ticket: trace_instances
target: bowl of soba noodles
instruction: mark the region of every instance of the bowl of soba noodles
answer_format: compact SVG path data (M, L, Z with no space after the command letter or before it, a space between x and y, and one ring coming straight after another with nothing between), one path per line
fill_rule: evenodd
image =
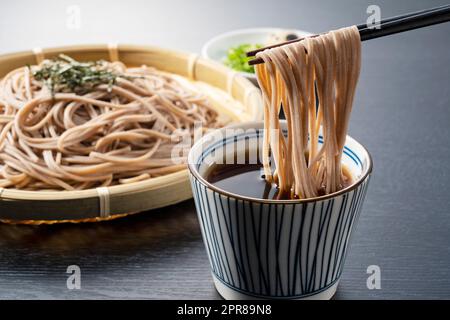
M152 47L125 45L89 45L56 48L9 54L0 56L0 221L14 223L41 223L102 221L172 204L191 198L186 162L187 154L196 137L229 124L261 118L261 97L259 91L245 78L233 75L226 67L190 54Z
M353 26L259 52L256 56L264 62L255 66L256 75L262 92L265 121L239 124L210 132L195 143L188 156L190 178L202 234L210 260L213 279L217 290L225 299L330 299L336 291L343 268L350 238L360 214L372 171L371 154L358 142L346 134L360 70L361 48L358 29ZM281 109L286 119L279 119Z

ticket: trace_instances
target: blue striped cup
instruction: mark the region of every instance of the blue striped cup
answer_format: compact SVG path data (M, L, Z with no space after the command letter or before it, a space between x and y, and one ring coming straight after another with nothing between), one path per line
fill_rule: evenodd
M367 189L372 168L372 161L370 155L365 148L351 137L347 136L342 160L352 175L354 181L352 185L333 194L302 200L267 200L247 197L220 189L206 181L205 175L212 164L223 159L236 159L234 155L244 151L260 153L264 128L262 122L240 124L218 130L204 136L193 145L188 157L191 184L202 234L212 271L215 286L220 295L226 299L330 299L336 291L343 268L351 234L359 215ZM282 128L286 130L286 123L282 123ZM324 141L320 137L319 144Z

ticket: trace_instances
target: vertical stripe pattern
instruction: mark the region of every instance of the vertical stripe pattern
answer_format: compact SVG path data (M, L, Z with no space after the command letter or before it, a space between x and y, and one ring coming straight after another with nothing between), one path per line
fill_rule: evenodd
M370 175L360 184L350 191L335 197L319 201L302 203L282 203L278 204L247 201L225 195L208 188L191 175L191 183L204 242L214 276L225 285L242 293L256 296L274 298L301 298L323 291L337 282L342 272L352 231L358 218L367 189Z

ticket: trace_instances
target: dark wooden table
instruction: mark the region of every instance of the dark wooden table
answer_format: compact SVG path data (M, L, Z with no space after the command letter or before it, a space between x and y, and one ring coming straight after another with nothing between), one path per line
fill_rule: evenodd
M363 44L363 66L349 132L370 150L374 159L374 174L364 207L353 239L336 299L450 298L450 82L450 23L369 42ZM220 298L214 290L192 200L177 205L144 213L120 220L97 224L41 226L20 226L0 225L0 298L22 298L33 299L78 298L101 299L107 298L214 299ZM0 4L0 52L10 52L34 47L93 42L148 43L198 52L202 44L215 34L237 28L267 25L301 28L316 32L365 21L368 4L378 4L384 17L443 4L447 1L275 1L194 1L160 1L115 2L78 0L81 11L81 29L65 28L67 6L73 2L29 1L25 11L22 3L10 1ZM81 290L67 290L66 267L77 264L81 269ZM381 290L368 290L366 268L377 264L381 270ZM108 3L109 11L100 9ZM258 14L250 10L257 5ZM39 19L30 19L38 14Z

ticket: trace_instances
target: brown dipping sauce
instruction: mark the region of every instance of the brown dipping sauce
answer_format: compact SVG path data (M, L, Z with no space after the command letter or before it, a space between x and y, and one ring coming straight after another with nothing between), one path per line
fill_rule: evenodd
M256 164L215 164L210 167L205 175L205 178L208 182L221 189L242 196L263 199L285 200L298 199L296 196L292 197L291 194L280 194L276 184L266 182L264 175L262 163ZM342 166L343 174L348 179L345 179L344 188L352 184L353 180L350 171L344 166ZM320 195L325 195L323 191Z

